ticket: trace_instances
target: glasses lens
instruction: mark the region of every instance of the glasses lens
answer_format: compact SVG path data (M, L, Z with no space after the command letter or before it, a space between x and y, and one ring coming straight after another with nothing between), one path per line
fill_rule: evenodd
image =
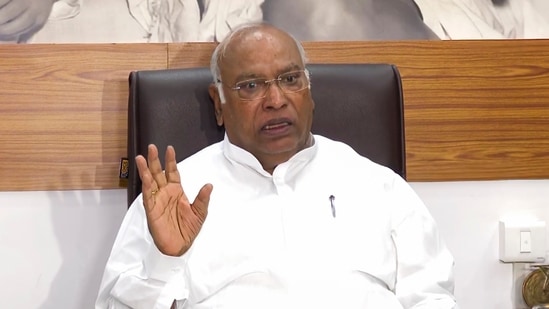
M238 92L241 99L252 100L260 97L264 95L268 86L265 79L254 79L252 80L248 80L236 83L235 88L238 89Z
M254 79L238 82L233 89L238 91L239 97L243 100L253 100L265 97L267 90L272 83L277 82L281 90L286 93L291 93L300 91L308 87L308 79L304 71L300 70L301 71L293 71L282 74L276 79L271 80L263 79Z
M286 92L296 92L302 90L308 86L307 79L305 75L304 71L295 71L286 73L280 75L278 79L280 88Z

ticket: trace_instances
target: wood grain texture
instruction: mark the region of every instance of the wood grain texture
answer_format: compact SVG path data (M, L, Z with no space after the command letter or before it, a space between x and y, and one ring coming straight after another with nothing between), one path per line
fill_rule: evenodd
M168 49L168 68L183 68L202 67L204 66L209 67L212 53L217 44L213 43L177 43L175 44L169 44Z
M367 61L396 63L399 67L402 75L405 100L406 139L407 145L407 166L410 180L421 181L549 178L549 47L547 41L502 41L396 42L385 45L376 44L362 55ZM357 48L345 48L348 53ZM348 54L344 58L352 57Z
M2 165L0 172L0 189L4 191L23 190L103 189L120 187L117 172L120 157L126 153L128 78L129 71L139 69L157 69L166 67L166 45L119 45L113 44L91 45L3 45L0 49L0 85L0 161Z
M399 67L404 88L408 179L412 181L430 181L549 178L549 40L498 41L418 41L380 42L308 42L304 43L311 63L393 63ZM3 164L0 174L0 191L25 190L103 189L123 187L117 178L119 158L126 155L128 76L130 71L135 70L208 66L214 43L181 43L177 44L121 44L3 45L0 49L0 160Z
M435 181L549 178L549 40L479 40L473 41L383 41L357 42L304 42L310 63L392 63L397 65L401 71L405 100L405 120L408 179L412 181ZM189 46L174 46L170 51L170 67L185 67L189 64L180 56L187 53ZM210 48L204 48L201 55L210 54Z

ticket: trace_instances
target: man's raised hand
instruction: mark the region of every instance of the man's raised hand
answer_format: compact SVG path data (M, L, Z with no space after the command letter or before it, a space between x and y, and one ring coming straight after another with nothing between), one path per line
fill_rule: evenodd
M136 156L136 163L142 183L142 194L149 230L156 246L163 254L171 256L180 256L188 250L197 236L206 218L210 196L213 189L211 184L204 185L192 203L190 203L182 187L180 175L178 171L174 147L168 146L166 150L165 163L165 170L163 170L158 156L158 148L154 145L149 145L147 159L141 155Z

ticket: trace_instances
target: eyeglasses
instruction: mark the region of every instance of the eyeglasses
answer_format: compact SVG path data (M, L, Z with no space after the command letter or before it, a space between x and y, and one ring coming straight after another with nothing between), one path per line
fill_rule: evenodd
M234 87L226 86L231 89L237 91L240 99L246 101L260 99L266 97L267 91L272 83L276 82L280 89L285 93L294 93L303 90L309 86L308 70L298 70L281 74L277 78L269 80L263 78L251 79L237 82ZM219 79L218 82L222 82Z

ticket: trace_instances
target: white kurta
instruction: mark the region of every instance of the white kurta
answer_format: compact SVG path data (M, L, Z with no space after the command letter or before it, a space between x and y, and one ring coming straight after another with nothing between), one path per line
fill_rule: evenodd
M54 3L49 18L51 20L55 20L71 18L79 14L83 1L84 0L59 0Z
M245 23L262 21L263 17L261 7L264 0L203 0L203 11L201 15L198 0L128 0L130 12L139 23L150 35L149 42L183 42L206 41L220 41L234 28Z
M201 18L198 41L214 41L221 42L227 35L230 31L243 24L255 22L261 22L263 19L263 14L261 6L265 0L204 0L204 11Z
M148 231L141 197L137 198L126 215L107 264L96 308L169 308L173 299L178 299L178 308L300 308L396 308L457 308L453 296L453 259L439 236L435 223L422 202L405 181L390 170L360 156L346 145L315 135L315 145L302 151L286 162L277 166L272 175L264 171L258 161L249 153L229 143L227 139L211 146L178 164L184 190L191 200L205 183L212 183L214 187L210 202L209 213L201 232L190 250L181 257L167 257L158 252ZM334 215L329 197L333 196Z
M534 0L507 0L507 4L499 5L494 5L491 0L414 0L420 8L425 23L442 39L522 39L549 38L549 13L540 9L540 5Z

